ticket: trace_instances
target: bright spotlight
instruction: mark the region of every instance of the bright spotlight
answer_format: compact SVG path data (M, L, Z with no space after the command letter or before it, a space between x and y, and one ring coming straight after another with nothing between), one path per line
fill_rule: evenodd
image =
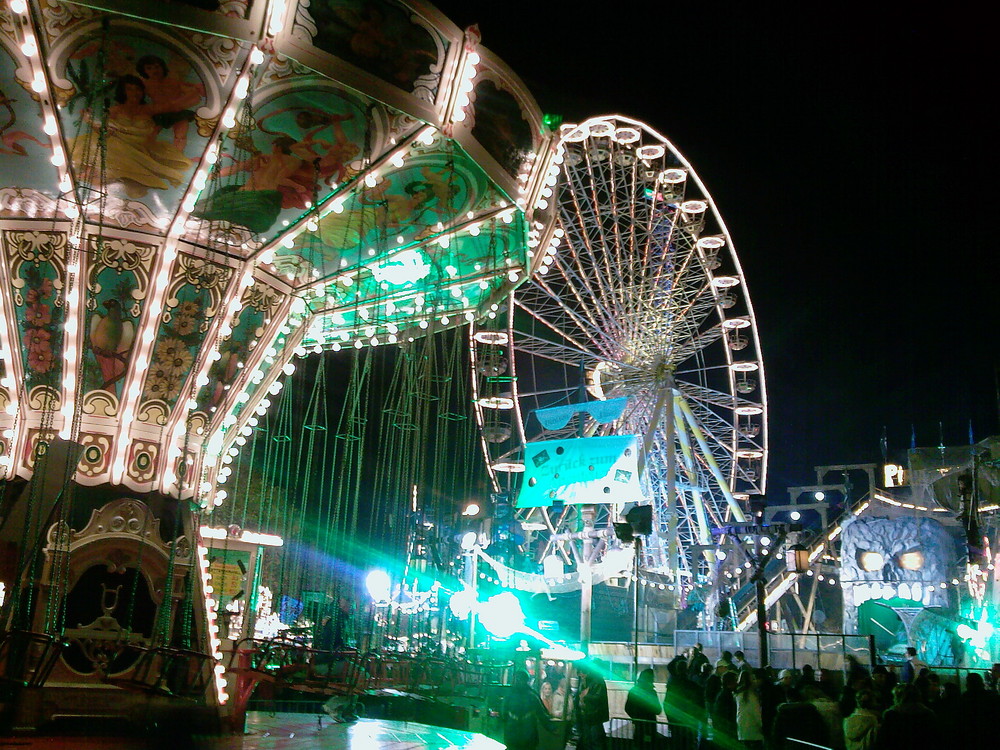
M470 531L463 534L461 538L460 545L463 550L471 551L476 547L478 537L475 531Z
M822 491L818 491L814 493L814 497L816 501L823 501L825 498L825 493Z
M471 517L475 516L479 514L481 509L479 505L474 502L469 502L465 508L462 512L463 516Z
M483 626L490 634L499 639L505 639L524 629L525 623L525 615L518 599L512 592L503 592L490 598L481 604L479 608L479 619Z
M369 572L366 577L365 583L369 594L376 603L384 603L390 600L391 581L387 572L377 569Z
M727 554L725 550L716 550L716 555L717 559L721 560L725 560L727 556Z
M793 511L789 514L789 518L793 521L797 521L801 519L801 513L798 511Z
M763 536L760 538L760 542L762 546L769 546L771 543L771 539L767 536Z

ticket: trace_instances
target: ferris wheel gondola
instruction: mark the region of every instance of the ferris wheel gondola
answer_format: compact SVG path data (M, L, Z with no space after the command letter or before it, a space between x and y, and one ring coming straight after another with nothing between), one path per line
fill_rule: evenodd
M519 491L525 446L540 440L617 435L639 435L644 449L646 498L616 498L607 506L606 523L619 514L626 500L653 504L654 527L646 545L645 569L704 580L709 576L713 529L732 521L743 521L749 496L764 492L767 461L767 402L756 320L732 241L713 200L692 167L668 140L641 122L611 115L564 127L553 161L560 165L559 181L540 200L553 200L560 219L552 233L536 227L531 239L533 276L513 294L504 327L473 332L473 357L484 448L496 488ZM522 509L521 522L551 540L539 548L543 556L555 551L561 531L580 528L580 513L573 505ZM538 418L539 411L554 407L578 409L564 426L547 429ZM594 402L626 398L624 412L609 421L594 418Z

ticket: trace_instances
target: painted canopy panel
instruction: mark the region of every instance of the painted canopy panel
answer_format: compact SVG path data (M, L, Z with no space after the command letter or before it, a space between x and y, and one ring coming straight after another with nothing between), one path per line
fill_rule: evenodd
M448 45L447 39L422 17L401 3L382 0L313 0L307 5L301 6L296 18L296 31L310 39L315 47L389 83L432 100L437 91Z

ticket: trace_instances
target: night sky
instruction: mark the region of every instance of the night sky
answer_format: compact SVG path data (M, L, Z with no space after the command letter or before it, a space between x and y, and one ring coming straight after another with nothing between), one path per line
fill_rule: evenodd
M783 498L785 486L813 482L812 465L881 460L879 441L885 426L890 452L906 451L913 426L919 446L938 445L940 421L945 444L967 443L971 418L976 440L997 432L996 368L999 362L996 243L987 230L996 211L996 125L987 114L996 91L986 20L949 12L945 6L901 11L846 4L800 4L781 10L758 3L606 3L588 6L557 2L474 3L446 1L435 4L460 27L478 22L484 45L504 59L532 90L544 111L563 115L568 123L613 112L643 120L672 140L705 181L731 231L756 312L769 391L771 464L768 497Z

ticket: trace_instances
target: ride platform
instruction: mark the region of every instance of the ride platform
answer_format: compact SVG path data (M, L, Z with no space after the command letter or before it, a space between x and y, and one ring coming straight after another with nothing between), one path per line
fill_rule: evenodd
M199 750L323 750L434 750L502 750L504 744L478 733L432 726L420 723L373 719L362 719L349 723L334 723L328 717L313 714L249 712L245 733L241 735L184 738L182 745L176 735L157 737L147 735L126 737L82 735L0 737L0 748L46 749L101 750L112 747L121 750L144 750L161 747L184 747Z

